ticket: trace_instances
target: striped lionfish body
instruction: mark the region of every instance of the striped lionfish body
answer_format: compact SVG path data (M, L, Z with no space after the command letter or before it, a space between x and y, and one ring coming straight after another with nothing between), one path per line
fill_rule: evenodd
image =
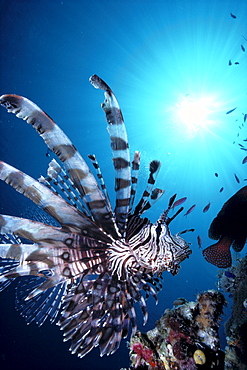
M133 208L135 197L140 161L140 153L136 151L131 164L126 131L121 111L113 92L106 83L95 75L90 78L91 85L105 91L105 100L102 105L108 124L115 174L116 206L112 208L97 160L93 154L89 156L97 175L97 181L86 163L69 139L54 121L36 105L27 99L16 95L3 95L0 99L0 103L17 116L32 125L43 139L50 150L54 152L60 160L60 165L54 158L50 163L46 177L41 177L38 182L26 174L3 162L0 162L0 178L32 201L55 222L49 223L4 215L0 215L0 231L4 243L0 245L0 291L8 286L16 277L20 277L17 289L17 306L28 323L33 321L40 325L48 318L53 322L60 312L59 324L64 332L65 340L71 340L71 351L82 357L98 345L101 355L114 353L120 345L121 339L136 331L136 317L134 303L138 302L144 314L144 324L147 319L146 298L150 293L157 300L156 292L161 288L160 279L162 271L170 271L173 275L177 274L181 262L192 252L179 234L172 235L168 226L175 216L169 218L168 214L176 196L171 198L167 209L154 224L140 216L161 197L163 191L153 187L161 164L156 160L150 162L148 184L139 203Z

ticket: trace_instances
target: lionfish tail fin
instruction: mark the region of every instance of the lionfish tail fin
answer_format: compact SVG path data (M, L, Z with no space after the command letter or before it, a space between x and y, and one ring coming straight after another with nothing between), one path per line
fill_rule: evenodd
M232 264L232 259L230 251L231 240L230 240L226 238L222 238L219 242L208 247L202 251L202 253L207 262L208 262L220 268L226 268L231 266Z

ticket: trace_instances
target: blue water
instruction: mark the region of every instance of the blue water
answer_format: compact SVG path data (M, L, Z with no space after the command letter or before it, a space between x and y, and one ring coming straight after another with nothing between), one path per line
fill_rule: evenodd
M247 3L241 0L223 1L174 1L119 0L111 1L0 0L1 29L0 46L0 94L13 93L25 96L35 102L53 118L68 135L83 156L93 153L97 155L110 193L113 198L113 171L104 115L100 107L103 97L102 91L96 91L88 82L89 77L96 73L108 83L115 93L122 108L128 132L131 151L140 150L142 155L140 186L145 186L148 163L153 159L162 160L162 166L156 186L166 190L165 195L147 215L153 222L157 219L167 204L169 197L176 192L179 198L186 196L185 210L195 203L196 209L185 218L182 214L170 225L173 233L189 228L196 228L195 233L185 234L186 240L192 244L193 254L183 264L176 278L165 272L163 289L159 296L159 305L155 306L151 297L148 304L149 312L149 322L143 329L141 315L138 319L140 330L150 330L166 308L170 308L174 299L181 296L193 301L197 293L203 290L216 288L218 269L204 261L196 240L197 235L202 236L203 248L213 243L206 235L210 224L226 200L245 184L244 180L247 176L246 165L240 164L247 153L238 146L247 136L246 125L243 125L243 113L247 113L246 95L247 91L247 53L240 49L241 44L247 49ZM100 358L97 348L84 358L79 359L68 352L69 343L62 343L62 334L57 326L48 323L39 328L33 324L28 327L14 308L14 287L10 287L0 296L0 369L22 368L39 370L84 369L118 369L129 365L128 349L125 341L113 356ZM32 128L0 108L0 154L2 159L36 178L45 173L48 162L45 145ZM1 213L19 216L31 204L5 184L1 184ZM194 110L202 99L207 100L208 115L199 126L202 111L193 122L189 116L186 120L181 115L181 105L186 102L193 103ZM212 205L207 213L201 212L209 201ZM226 112L236 107L235 111L226 116ZM234 20L229 13L234 13L238 17ZM236 183L235 174L239 177L240 183ZM222 343L224 347L223 331L221 327ZM229 314L231 302L225 312Z

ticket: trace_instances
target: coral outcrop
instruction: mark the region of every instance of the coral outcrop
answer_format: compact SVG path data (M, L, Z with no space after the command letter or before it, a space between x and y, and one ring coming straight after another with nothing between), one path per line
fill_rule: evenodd
M219 285L224 291L229 293L233 301L231 316L225 323L225 329L227 344L225 351L225 370L245 370L247 367L247 306L246 302L247 296L247 257L238 260L236 264L229 269L221 273L220 276Z
M182 298L176 299L173 309L166 309L162 317L158 320L154 329L149 331L145 334L138 332L132 338L130 344L130 349L131 369L162 370L187 370L224 369L224 354L220 349L218 330L219 326L219 320L226 302L222 293L211 290L198 294L196 302L188 302Z

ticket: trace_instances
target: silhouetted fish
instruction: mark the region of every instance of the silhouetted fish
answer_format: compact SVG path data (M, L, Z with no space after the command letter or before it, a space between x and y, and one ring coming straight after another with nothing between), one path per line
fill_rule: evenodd
M238 183L240 183L240 181L237 175L235 173L234 175L237 182Z
M231 66L232 64L231 60L229 60L228 65Z
M203 213L205 213L209 210L211 203L210 201L203 209Z
M235 15L231 13L230 12L230 16L235 19L237 18L236 15Z
M208 262L221 268L231 267L232 261L230 250L231 245L236 252L240 252L243 248L245 244L247 236L247 185L237 192L225 203L215 219L211 223L208 234L211 239L219 240L217 243L210 246L203 250L202 254Z
M241 64L238 62L233 63L236 65L237 65Z
M187 216L189 214L195 209L196 205L192 205L187 211L184 215L185 216Z
M225 271L224 274L225 272L225 276L227 276L229 278L235 279L236 275L235 277L235 274L234 274L229 271Z
M241 47L241 48L243 52L245 52L245 48L242 44Z
M197 237L197 239L198 247L201 248L202 248L202 240L199 234Z
M244 114L244 122L246 122L247 116L247 114Z
M187 199L187 197L184 197L178 200L173 204L172 209L173 209L177 206L183 204Z
M242 164L245 164L247 161L247 156L242 160Z
M218 173L215 173L215 176L218 177Z
M226 112L226 114L229 114L236 110L237 107L234 108Z
M221 193L224 189L222 186L219 191Z

